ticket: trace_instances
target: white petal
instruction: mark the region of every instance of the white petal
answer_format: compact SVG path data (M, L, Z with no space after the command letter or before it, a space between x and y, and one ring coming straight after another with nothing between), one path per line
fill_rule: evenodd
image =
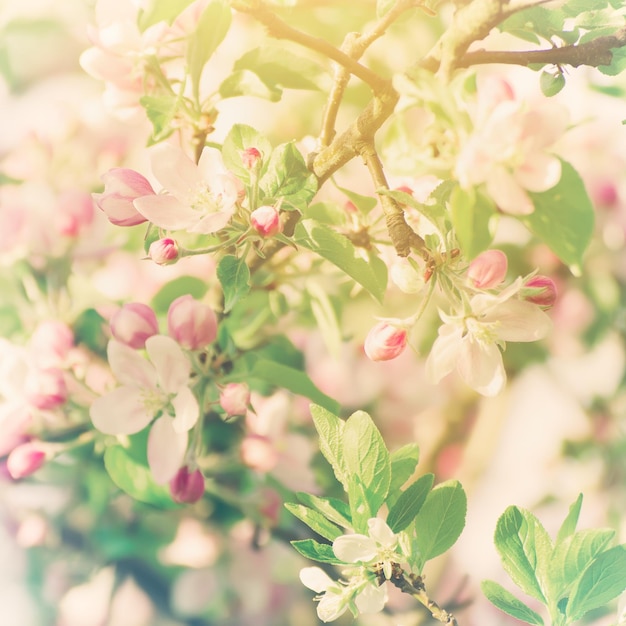
M439 328L439 335L432 347L426 362L426 373L430 381L434 384L438 383L441 379L452 371L456 366L461 345L463 330L460 326L452 324L445 324Z
M503 167L494 167L487 181L487 190L489 194L503 212L515 215L528 215L534 211L534 206L526 192L515 179L509 171Z
M361 534L355 534L351 535L344 535L337 538L333 543L333 550L336 557L341 560L347 563L356 563L360 561L367 563L376 557L378 550L376 542L371 538Z
M381 545L390 548L394 547L397 543L397 537L384 520L377 518L372 518L368 520L369 534L371 538Z
M543 153L533 153L520 168L516 170L514 176L520 185L526 189L533 192L543 192L555 186L559 181L561 177L561 161L555 156Z
M207 184L196 164L179 148L167 143L160 143L151 149L151 167L154 175L164 188L184 204L191 204L199 191L206 188Z
M176 433L173 428L172 419L168 416L163 416L155 421L148 436L147 453L148 462L156 484L165 484L174 477L184 462L188 439L187 433Z
M327 592L319 601L317 609L317 614L320 620L324 622L334 621L346 611L348 604L346 600L342 594Z
M129 386L134 386L146 389L156 389L157 373L153 365L146 360L141 354L129 347L115 340L110 340L107 349L107 354L110 367L117 380Z
M149 221L159 227L164 229L173 231L180 230L186 230L194 226L202 215L188 205L183 203L173 196L165 194L160 194L140 197L134 200L133 205L137 211Z
M232 217L233 211L220 210L220 211L206 215L199 220L192 226L187 229L189 232L203 234L210 234L218 231L225 227Z
M387 601L387 594L386 585L378 586L368 584L355 599L355 603L359 611L364 614L373 614L382 611Z
M325 592L330 586L337 585L320 567L307 567L300 570L299 577L303 585L312 590L318 593Z
M469 386L481 394L489 397L494 396L501 392L506 381L506 376L500 351L496 344L483 344L466 338L458 364L458 370L461 376Z
M177 393L188 384L191 367L189 360L177 342L172 338L162 335L156 335L146 339L146 350L156 370L159 383L162 389L169 393Z
M492 308L480 321L497 322L498 326L496 330L498 337L504 341L525 342L535 341L541 339L547 335L552 327L552 322L549 316L536 304L521 300L511 299Z
M178 433L186 432L192 428L197 422L199 415L199 407L197 399L191 390L187 387L183 387L177 395L171 401L175 411L175 416L173 420L173 428Z
M90 417L96 429L103 433L116 435L123 434L129 435L140 431L150 423L154 416L154 412L145 406L143 392L140 388L132 386L124 386L116 389L95 400L90 408Z

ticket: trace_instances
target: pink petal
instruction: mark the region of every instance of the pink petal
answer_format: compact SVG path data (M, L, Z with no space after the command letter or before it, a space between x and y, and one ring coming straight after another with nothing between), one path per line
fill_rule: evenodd
M534 211L534 205L525 191L515 179L513 175L503 167L498 167L494 167L487 181L487 190L489 194L503 212L515 215L528 215Z
M117 380L130 386L134 386L146 389L155 389L157 381L157 373L154 367L136 351L116 340L113 339L109 341L107 349L107 354L110 367Z
M533 192L543 192L555 186L559 181L561 177L561 161L555 156L542 153L534 153L522 166L515 171L514 176L520 185L526 189Z
M162 335L154 335L146 340L146 350L156 370L160 387L168 393L177 393L188 384L191 367L189 360L180 347L172 338Z
M178 433L173 430L172 419L168 416L163 416L155 421L148 436L147 451L148 463L156 484L166 484L173 478L184 463L188 440L188 433Z
M187 229L189 232L201 234L210 234L219 231L227 225L231 218L234 211L230 210L231 211L220 211L213 213L211 213L202 218L193 226Z
M134 200L133 204L137 211L152 223L161 228L168 230L187 230L196 224L201 216L199 212L184 204L174 196L163 194L140 197Z
M191 390L187 387L183 387L177 395L171 401L175 411L175 416L173 420L173 428L178 433L182 433L191 429L197 422L199 415L199 407L197 399Z
M151 149L151 167L154 175L164 188L184 204L191 204L198 193L207 187L207 183L197 165L181 149L166 143L161 143Z
M140 431L150 423L154 416L154 412L145 405L143 391L137 387L124 386L116 389L95 400L90 408L90 417L96 429L105 434L119 435L123 434L129 435Z

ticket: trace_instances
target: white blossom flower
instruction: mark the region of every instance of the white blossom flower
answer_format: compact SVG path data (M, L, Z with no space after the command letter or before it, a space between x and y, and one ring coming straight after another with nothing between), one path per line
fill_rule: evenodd
M123 384L94 401L90 409L90 416L95 427L103 433L116 435L137 433L145 428L156 417L148 439L148 462L156 482L164 485L174 476L182 464L187 446L188 432L195 424L199 415L199 405L189 386L191 364L179 345L170 337L156 335L146 339L146 349L150 363L134 350L115 340L111 340L108 345L108 360L114 375Z
M439 329L439 335L432 348L426 363L427 375L435 384L456 368L461 376L469 386L485 396L495 396L503 389L506 379L500 348L505 348L505 341L526 342L538 340L546 336L551 326L551 320L536 304L516 298L523 283L519 279L498 295L478 294L470 300L470 311L454 316L440 315L445 323Z

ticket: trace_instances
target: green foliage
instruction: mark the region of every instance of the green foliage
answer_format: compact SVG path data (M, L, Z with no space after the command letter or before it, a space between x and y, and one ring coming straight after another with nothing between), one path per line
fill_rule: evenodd
M315 532L326 539L332 541L343 534L341 530L334 524L329 521L325 515L301 504L290 502L286 502L285 506L287 510L310 527Z
M493 239L494 233L491 227L493 218L495 214L493 203L483 195L473 190L464 190L459 187L454 187L449 200L450 213L455 232L460 247L469 261L488 248Z
M152 125L153 128L151 140L153 144L164 140L172 134L174 130L171 124L179 109L181 102L180 98L172 93L167 93L163 95L144 95L139 100L140 104L144 107L146 114Z
M305 505L321 513L329 520L334 523L347 529L351 529L350 509L344 502L335 498L320 497L302 492L297 492L296 497Z
M262 161L261 173L267 168L267 164L272 151L272 146L268 139L252 127L244 124L234 124L224 140L222 148L222 156L225 166L243 182L249 185L251 182L251 176L250 172L244 165L242 159L242 153L249 148L255 148L260 152Z
M250 272L244 257L238 258L232 255L226 255L219 261L216 272L222 288L224 297L224 313L230 312L235 304L247 296L250 290Z
M508 508L498 520L494 540L504 568L511 578L521 590L545 604L553 624L563 626L582 618L587 613L602 606L620 594L626 587L626 546L622 544L608 549L615 532L609 529L575 530L582 502L582 494L572 505L559 531L554 545L544 528L532 513L514 506ZM526 605L492 581L484 581L482 587L486 596L495 606L521 620L531 624L542 625L544 621Z
M138 20L139 27L142 31L155 24L161 21L169 23L188 6L194 1L192 0L151 0L145 7L140 10Z
M427 474L420 477L402 492L389 512L387 522L390 528L397 533L406 528L418 514L428 495L432 487L434 480L434 474Z
M540 76L540 87L543 94L547 97L551 97L559 93L565 85L565 77L563 72L559 71L555 73L543 70Z
M322 544L311 539L310 539L292 541L291 544L300 554L309 559L320 562L334 564L338 565L343 563L335 557L331 546L327 544Z
M184 295L190 295L196 299L202 298L208 290L208 284L203 280L193 276L180 276L166 283L153 297L151 301L152 308L158 313L166 313L171 303L176 299Z

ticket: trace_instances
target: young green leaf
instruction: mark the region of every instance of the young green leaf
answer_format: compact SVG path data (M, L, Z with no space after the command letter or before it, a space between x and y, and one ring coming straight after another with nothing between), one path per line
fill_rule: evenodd
M570 535L574 533L576 528L583 500L583 494L580 493L575 502L571 505L568 513L557 534L556 543L557 546Z
M427 496L431 489L434 481L434 474L430 473L419 478L402 492L389 512L387 519L387 523L392 530L397 533L405 529L415 518L425 501Z
M154 0L148 3L143 3L143 8L139 11L138 18L138 25L141 31L161 21L164 21L171 24L175 17L181 13L185 8L193 2L193 0Z
M376 515L370 504L371 497L359 475L353 473L349 474L348 485L348 498L350 506L351 518L355 532L364 534L368 534L368 520Z
M378 202L376 198L359 194L336 184L337 189L344 193L359 211L361 214L366 215L374 208L375 208Z
M366 261L348 238L330 228L311 219L304 219L299 222L295 230L295 241L296 245L309 249L335 265L363 287L381 303L386 287L386 272L377 265L372 263L373 259L377 260L379 265L382 261L376 257L370 257L370 262Z
M347 529L352 529L349 505L344 502L335 498L329 497L320 497L310 494L302 492L297 492L296 496L301 503L321 513L329 520Z
M558 72L557 74L544 70L540 76L540 87L543 94L547 97L551 97L559 93L565 87L565 78L562 72Z
M546 580L546 575L552 553L552 543L547 533L536 517L529 512L514 506L509 506L497 521L494 539L496 548L501 558L504 569L515 583L527 594L546 604L546 600L540 581Z
M291 502L285 502L285 508L295 516L310 527L314 531L321 536L330 541L334 541L337 537L342 535L343 533L336 525L332 523L322 514L303 505Z
M455 480L449 480L438 485L429 493L414 522L414 531L420 551L422 564L449 549L456 541L464 528L467 505L466 495L460 483Z
M240 96L252 96L266 99L272 102L276 102L280 100L282 95L282 90L278 87L266 85L257 74L249 70L238 70L227 76L220 85L219 90L220 95L223 99Z
M320 451L332 467L338 481L343 485L345 490L348 491L348 485L349 477L344 458L343 451L343 431L345 427L345 422L335 415L329 410L313 403L310 408L312 418L316 429L320 438Z
M390 454L391 468L391 479L389 493L387 500L388 505L392 506L399 495L401 489L414 472L419 460L419 446L415 443L409 443Z
M238 258L232 255L226 255L219 261L216 272L224 293L224 312L228 313L236 303L246 297L250 290L250 271L246 263L245 258Z
M315 561L333 564L342 564L342 561L336 558L332 549L332 546L328 544L322 544L312 539L307 539L303 540L299 540L291 541L291 545L302 555L307 558Z
M602 553L595 559L591 563L576 582L573 588L566 610L566 614L569 621L573 621L579 619L588 612L601 606L615 598L626 589L626 544L621 544Z
M267 166L272 150L272 146L268 139L252 127L244 124L234 124L224 140L222 148L222 157L225 166L243 182L250 185L250 172L245 166L242 157L245 150L253 148L260 152L262 160L262 172Z
M472 190L467 191L457 187L451 193L449 203L451 218L459 244L468 259L472 259L488 248L492 241L494 233L490 229L491 220L495 213L493 204L482 195Z
M144 107L147 116L153 126L152 137L152 141L156 143L167 138L175 130L170 125L176 114L180 105L180 99L174 94L167 94L158 96L144 95L139 100L140 104Z
M541 616L535 612L496 582L488 580L484 580L481 584L482 591L489 601L502 611L521 621L537 626L543 626L544 622Z
M391 477L390 456L380 432L369 415L363 411L357 411L350 416L346 422L343 432L343 451L346 467L349 474L358 475L363 484L371 513L375 515L387 496Z
M206 281L194 276L181 276L166 283L153 297L151 301L152 308L158 313L166 313L171 303L178 297L189 294L198 299L202 298L207 292L208 286Z

